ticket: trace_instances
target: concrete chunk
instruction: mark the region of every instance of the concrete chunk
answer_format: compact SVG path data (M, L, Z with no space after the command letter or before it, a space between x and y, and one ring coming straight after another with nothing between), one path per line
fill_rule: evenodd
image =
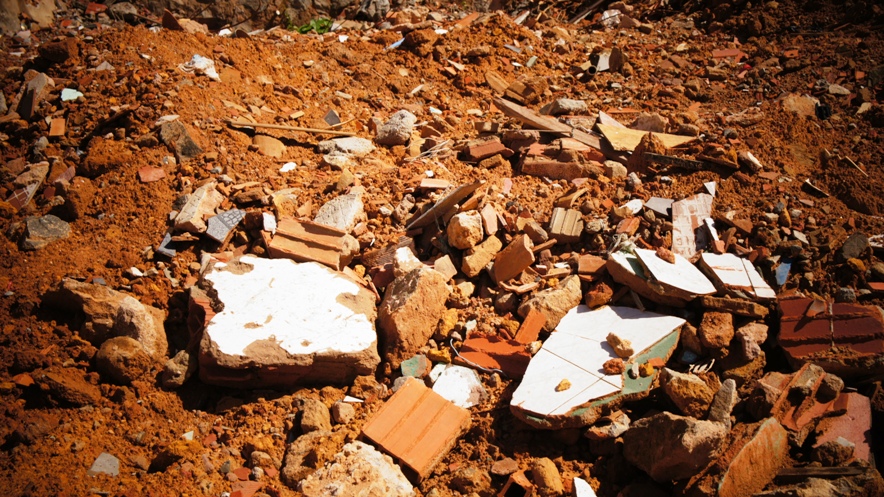
M360 441L354 441L344 446L341 452L336 455L333 460L299 483L298 490L305 495L319 496L324 495L332 495L340 497L354 497L370 495L380 495L392 497L411 497L415 495L414 488L391 458L378 451L373 447Z
M373 293L347 277L316 263L297 263L287 260L261 259L251 255L229 262L211 261L200 283L214 295L215 305L224 308L207 321L200 349L200 376L206 383L246 387L288 387L303 382L346 383L358 375L372 374L380 361L374 322L376 312Z
M391 363L392 367L397 368L402 361L409 358L428 341L433 334L450 292L445 278L441 273L426 267L420 267L412 270L396 278L387 288L379 310L378 323L386 338L386 357Z
M206 218L214 215L215 211L224 199L223 195L215 189L216 185L215 181L210 181L196 190L189 196L185 205L177 215L174 222L174 228L181 231L187 231L193 233L201 233L207 230Z
M335 198L324 204L317 213L314 222L332 227L346 233L350 233L359 221L364 220L366 216L361 195L353 194L347 194Z

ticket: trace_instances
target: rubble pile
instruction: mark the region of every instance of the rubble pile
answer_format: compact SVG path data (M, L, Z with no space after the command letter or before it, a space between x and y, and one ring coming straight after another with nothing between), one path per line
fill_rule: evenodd
M2 481L15 494L361 495L600 496L883 495L884 482L877 469L884 412L884 210L880 103L884 78L881 7L868 4L866 17L796 2L707 6L676 12L655 2L466 12L428 5L391 9L389 3L367 2L331 21L313 22L300 29L253 29L165 11L161 18L128 3L59 6L2 39L0 96L0 217L3 223L0 315L4 318L0 369ZM837 12L839 25L817 24Z

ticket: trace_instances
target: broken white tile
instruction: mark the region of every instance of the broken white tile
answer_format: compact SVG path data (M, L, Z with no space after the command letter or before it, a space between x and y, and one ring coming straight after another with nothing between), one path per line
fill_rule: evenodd
M276 218L272 213L268 212L262 212L262 218L263 230L271 233L275 234L277 227L277 222Z
M465 408L469 408L478 405L487 395L479 377L475 370L461 366L449 365L435 381L433 387L433 391L456 405Z
M675 254L676 263L672 264L658 257L655 251L644 249L635 249L636 256L647 271L649 277L676 294L681 293L690 300L693 296L714 294L716 290L715 286L692 264L682 256Z
M578 477L574 477L573 482L573 487L574 497L596 497L597 495L588 482Z
M620 392L622 383L615 379L599 374L602 364L615 356L603 340L608 331L615 330L622 337L631 340L637 353L643 353L683 325L685 321L680 318L642 311L633 308L606 306L592 311L586 305L580 305L567 313L538 353L531 360L520 385L513 394L511 406L528 416L543 418L554 416L565 416L574 409L590 402ZM560 391L555 390L566 379L571 387Z
M287 162L280 168L280 172L283 173L290 172L296 169L297 168L297 164L293 162Z
M719 287L741 291L751 298L756 298L768 300L776 298L776 293L765 281L750 262L731 253L719 254L705 253L701 255L700 264L704 269L715 281Z

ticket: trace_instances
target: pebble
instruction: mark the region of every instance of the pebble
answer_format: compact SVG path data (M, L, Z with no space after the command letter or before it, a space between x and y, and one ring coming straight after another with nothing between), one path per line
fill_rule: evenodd
M95 476L99 474L106 474L115 477L119 475L120 469L120 463L118 458L106 452L102 452L95 460L87 472L88 476Z

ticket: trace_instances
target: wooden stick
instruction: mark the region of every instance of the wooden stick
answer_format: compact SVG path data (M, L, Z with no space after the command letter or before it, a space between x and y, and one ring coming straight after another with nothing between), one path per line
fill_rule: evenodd
M237 126L274 129L292 131L296 131L321 134L328 134L338 136L355 136L357 133L352 132L323 129L291 126L283 125L259 123L255 123L244 121L234 121L229 119L225 121L232 126Z

